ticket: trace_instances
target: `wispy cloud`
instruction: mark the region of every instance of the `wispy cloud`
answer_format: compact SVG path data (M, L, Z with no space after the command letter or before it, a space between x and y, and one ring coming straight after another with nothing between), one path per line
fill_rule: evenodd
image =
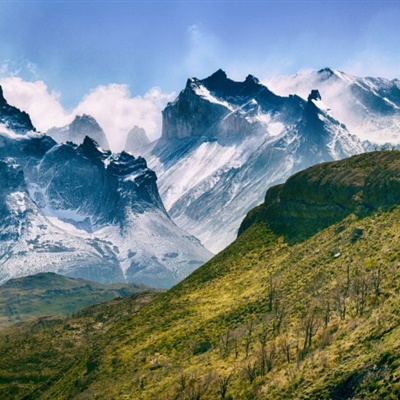
M200 23L190 25L187 29L187 34L189 45L188 51L186 55L184 65L185 71L190 71L189 76L205 76L222 66L224 58L224 49L218 38L210 32L205 29Z
M342 69L356 75L365 76L365 75L374 76L379 76L387 78L400 78L400 56L398 40L399 34L399 29L400 11L399 7L393 5L393 7L389 7L376 13L366 26L359 39L358 49L348 61L341 66Z

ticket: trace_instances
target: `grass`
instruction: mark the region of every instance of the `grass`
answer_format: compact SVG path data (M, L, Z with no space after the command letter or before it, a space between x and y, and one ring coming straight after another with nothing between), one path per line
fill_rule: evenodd
M206 388L202 398L211 399L221 398L217 384L232 373L227 392L232 398L313 399L347 398L354 396L366 399L391 398L399 393L400 366L399 289L398 249L400 244L400 208L389 212L381 213L362 219L353 216L305 241L292 246L277 238L262 225L253 226L233 244L181 283L131 314L120 315L110 323L106 323L108 314L99 307L94 318L91 308L85 312L91 320L86 347L80 344L85 336L85 319L64 319L33 324L1 335L0 348L4 362L0 370L0 377L4 390L1 398L7 398L11 385L15 393L11 398L76 399L109 399L114 398L153 399L192 398ZM358 296L355 292L357 279L363 274L371 279L380 270L380 295L374 293L371 282L362 316L356 312ZM310 317L310 310L315 310L316 320L311 345L304 348L305 320ZM338 289L347 303L346 315L342 320L334 300ZM331 301L330 319L325 328L324 320L325 300ZM363 235L354 243L350 238L355 227L363 227ZM251 323L253 327L247 356L246 343ZM349 272L351 284L347 295L343 294ZM263 351L271 365L262 369ZM269 298L272 290L276 303L270 311ZM340 256L336 258L331 254L334 248L340 249ZM280 328L275 327L280 312L283 316ZM284 352L285 343L289 349L289 363ZM266 337L265 347L260 343L263 333ZM252 382L249 375L254 364L254 376Z

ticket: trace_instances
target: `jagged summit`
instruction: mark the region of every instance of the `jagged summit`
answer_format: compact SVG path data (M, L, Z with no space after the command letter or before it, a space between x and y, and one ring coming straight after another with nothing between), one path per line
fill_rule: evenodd
M72 129L81 130L89 128L89 127L93 129L100 130L101 128L97 121L91 116L87 114L84 114L80 115L76 115L70 126L71 126Z
M333 115L347 127L351 133L359 137L365 144L366 149L383 146L388 143L399 146L400 142L400 85L398 80L393 80L376 77L360 77L331 68L325 68L318 71L303 72L289 77L281 77L270 81L269 85L271 89L283 95L290 93L296 93L306 99L312 89L317 88L320 92L324 101L329 107Z
M61 128L52 128L45 133L50 136L59 143L70 141L78 144L82 143L86 136L88 136L95 140L101 148L108 150L109 146L106 136L103 130L96 120L92 116L85 114L81 115L77 115L69 125Z
M111 156L111 150L103 150L95 140L89 136L85 136L85 137L82 143L78 145L77 149L77 153L81 154L86 157L93 161L102 162L107 158Z
M128 133L125 145L125 150L135 155L142 154L150 143L149 139L144 128L135 125Z
M162 138L150 149L149 164L156 170L161 194L168 211L177 223L198 238L215 253L232 241L246 211L262 201L266 187L282 181L292 173L319 162L342 158L363 151L361 143L347 131L346 127L331 115L327 106L322 102L320 92L316 90L312 92L308 101L295 95L278 96L251 75L241 82L230 80L223 71L219 70L208 78L202 79L191 78L189 86L182 90L174 102L167 105L163 112L163 125Z
M258 78L253 75L250 74L246 77L245 82L253 82L259 84L260 82Z
M326 68L323 68L317 71L318 74L325 74L329 76L336 75L336 71L338 71L334 69L329 67L324 67Z
M212 94L218 98L222 98L236 105L242 106L243 102L249 101L254 98L260 100L261 105L267 101L271 106L273 102L278 102L278 96L273 95L254 75L248 75L245 80L241 82L235 81L227 77L226 72L219 70L209 77L202 80L196 80L197 83L202 85L209 90Z
M281 109L287 105L286 109L290 112L300 112L299 105L301 99L294 96L284 98L273 93L256 78L252 75L248 75L244 81L240 82L230 79L223 70L219 70L205 79L190 78L185 88L174 102L169 103L163 111L163 122L162 139L170 138L207 137L213 140L231 141L241 140L249 134L254 134L257 130L249 127L250 118L254 120L259 112L268 113L279 113ZM285 103L297 103L293 108ZM223 128L221 126L222 120L226 117ZM244 118L247 112L248 119Z
M308 102L312 101L313 100L322 100L321 94L320 94L319 90L313 89L308 97Z

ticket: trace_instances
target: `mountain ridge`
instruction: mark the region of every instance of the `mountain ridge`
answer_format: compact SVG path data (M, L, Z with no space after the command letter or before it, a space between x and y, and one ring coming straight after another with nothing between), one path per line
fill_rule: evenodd
M169 287L181 279L211 257L211 253L202 247L199 241L178 227L170 218L159 195L154 171L148 168L144 158L133 156L125 152L115 154L101 148L94 139L85 136L80 145L68 141L59 145L49 136L31 131L19 133L1 125L0 130L0 170L2 186L0 193L2 199L1 208L0 283L11 278L45 271L55 272L105 283L130 281L144 282L152 286ZM25 114L17 110L12 124L20 126L25 120Z
M374 145L382 145L386 144L399 145L400 141L399 131L400 121L400 81L396 79L389 80L384 78L360 77L331 68L324 68L318 71L299 73L293 76L270 79L266 84L279 94L284 95L296 93L305 99L311 89L318 89L331 108L334 116L345 124L352 133L357 135L361 140L372 143L369 147L366 143L366 150L373 149Z
M252 224L262 222L279 235L283 235L290 240L302 240L335 223L352 214L363 216L378 210L387 210L391 207L400 203L400 153L396 151L379 151L353 156L339 163L323 163L309 168L290 177L284 184L270 188L266 193L265 202L249 213L243 221L239 231L239 235L249 228Z
M159 140L148 147L145 156L159 177L160 192L168 211L177 223L202 241L205 246L216 252L235 239L241 220L250 209L261 202L266 187L282 182L293 173L316 163L337 159L363 152L361 142L347 131L346 126L336 120L320 98L307 101L295 95L283 97L274 94L250 74L243 83L231 80L220 70L206 79L190 78L185 87L174 102L168 103L163 112L163 133Z

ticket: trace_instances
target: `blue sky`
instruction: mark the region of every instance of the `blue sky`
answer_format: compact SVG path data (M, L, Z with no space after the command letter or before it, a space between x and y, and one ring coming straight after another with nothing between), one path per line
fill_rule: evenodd
M250 73L263 79L278 75L292 74L304 69L316 69L329 66L360 75L378 75L390 78L399 77L400 65L400 1L250 1L128 1L59 1L55 0L41 1L0 1L0 76L15 75L27 81L44 81L49 92L56 92L60 103L69 110L75 107L85 95L100 85L125 84L131 96L144 96L154 86L160 87L163 93L180 92L189 76L205 77L221 67L234 79L243 79Z

